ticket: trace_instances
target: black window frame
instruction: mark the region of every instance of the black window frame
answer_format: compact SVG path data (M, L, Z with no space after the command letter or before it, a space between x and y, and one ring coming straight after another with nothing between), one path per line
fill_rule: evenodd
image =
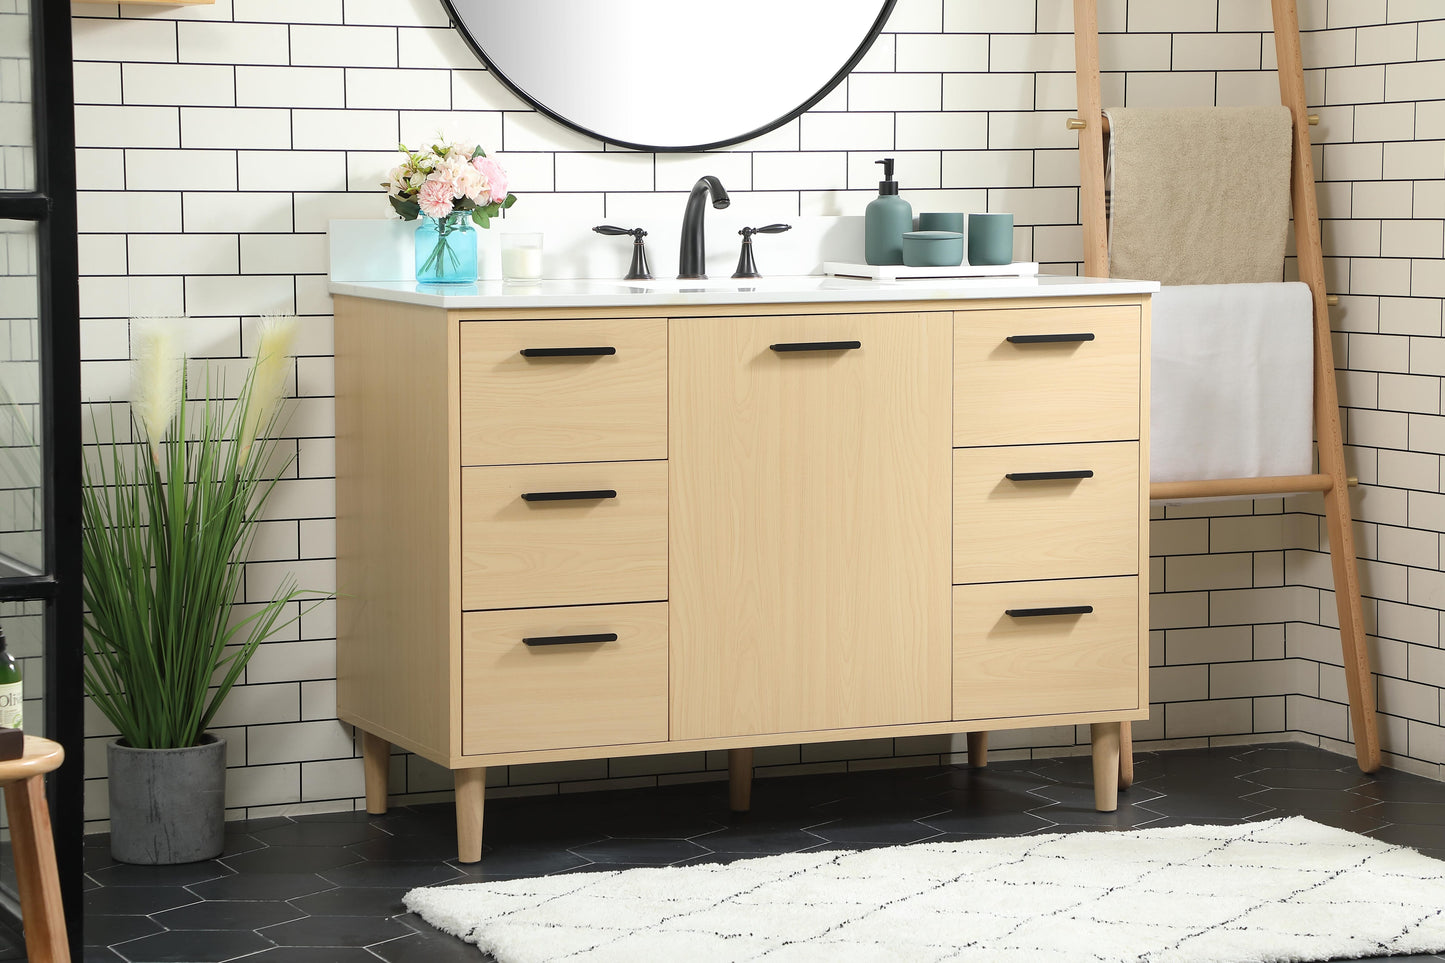
M0 573L0 601L42 600L45 604L44 673L45 735L63 746L66 762L46 779L59 878L72 959L82 959L82 897L84 813L84 722L81 567L81 460L82 456L77 212L70 4L33 0L30 5L33 137L37 180L33 191L0 191L0 219L34 222L37 227L44 495L43 570L39 573Z

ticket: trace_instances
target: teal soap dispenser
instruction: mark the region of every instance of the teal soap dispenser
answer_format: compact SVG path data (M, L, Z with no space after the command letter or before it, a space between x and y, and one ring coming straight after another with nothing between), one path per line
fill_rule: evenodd
M874 163L883 164L884 178L879 185L879 196L868 204L865 211L865 261L871 265L884 265L903 264L902 235L913 230L912 206L899 196L899 186L893 175L894 158L885 158Z

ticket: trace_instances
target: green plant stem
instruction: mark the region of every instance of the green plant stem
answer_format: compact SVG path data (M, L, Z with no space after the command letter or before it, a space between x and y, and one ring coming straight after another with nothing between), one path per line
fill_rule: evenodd
M245 566L263 506L291 459L274 464L276 413L253 441L239 437L255 378L254 365L234 405L208 396L202 403L182 402L163 439L151 446L115 440L100 446L94 465L87 459L82 497L85 622L85 686L88 695L129 745L139 748L177 748L196 745L261 642L301 615L299 610L283 620L292 604L308 595L287 575L270 600L242 619L232 620L232 604L242 598ZM195 437L186 435L190 421L196 422ZM110 437L118 440L113 414Z

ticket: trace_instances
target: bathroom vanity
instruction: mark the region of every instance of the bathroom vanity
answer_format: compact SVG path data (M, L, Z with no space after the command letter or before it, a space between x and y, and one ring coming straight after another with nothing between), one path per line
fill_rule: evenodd
M384 812L391 745L455 770L460 860L480 859L485 766L710 749L730 749L733 805L746 809L752 746L1091 723L1097 808L1116 806L1120 721L1147 718L1148 312L1153 283L1064 278L1028 282L940 281L873 282L811 277L739 283L550 281L528 288L417 289L416 284L336 283L338 717L362 730L368 810Z

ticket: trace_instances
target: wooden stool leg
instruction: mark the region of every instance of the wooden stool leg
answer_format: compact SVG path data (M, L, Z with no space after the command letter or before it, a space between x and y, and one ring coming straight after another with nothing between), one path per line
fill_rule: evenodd
M22 913L28 962L33 963L69 963L70 959L50 820L42 776L36 775L5 786L4 791L9 818L14 860Z
M1134 770L1132 732L1132 722L1127 721L1120 723L1120 747L1118 784L1120 789L1126 789L1131 786L1134 778Z
M387 812L387 794L389 777L390 743L378 736L362 730L362 745L366 809L369 814L383 814Z
M481 858L486 770L484 766L454 770L456 815L459 854L458 859L460 863L477 863Z
M1096 809L1101 812L1111 812L1117 810L1117 797L1119 770L1120 740L1120 723L1091 723L1091 736L1094 790Z
M750 810L752 782L753 778L753 758L754 752L752 748L741 748L728 750L729 782L729 804L732 812L746 812Z
M984 768L987 764L988 740L988 731L967 733L967 743L968 765L972 768Z

